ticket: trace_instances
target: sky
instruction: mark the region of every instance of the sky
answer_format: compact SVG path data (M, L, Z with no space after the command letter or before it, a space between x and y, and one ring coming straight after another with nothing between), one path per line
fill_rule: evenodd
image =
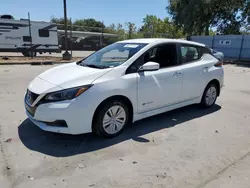
M123 24L130 21L134 23L138 26L142 26L142 21L146 14L150 14L155 15L158 17L163 18L167 16L167 12L165 8L167 5L168 0L102 0L67 0L68 17L72 17L72 20L78 19L93 18L100 21L103 21L105 25L109 25L113 23L121 23ZM36 21L49 21L53 17L63 17L63 0L0 0L0 14L11 14L16 18L14 19L26 18L29 11L31 16L31 20Z

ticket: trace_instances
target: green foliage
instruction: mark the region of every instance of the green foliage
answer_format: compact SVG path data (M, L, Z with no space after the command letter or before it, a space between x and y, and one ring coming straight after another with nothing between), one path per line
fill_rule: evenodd
M50 22L58 24L58 29L64 29L64 18L60 18L52 17L50 21ZM68 24L72 23L71 22L68 18Z
M126 38L130 39L137 38L136 32L137 33L135 24L131 22L127 22L129 23L126 23L126 25L128 29L128 37Z
M170 0L169 5L166 7L171 16L177 26L183 28L184 32L189 35L199 35L204 34L209 35L209 28L214 27L218 27L217 32L224 34L239 34L242 27L247 24L246 21L249 18L250 0L229 0L225 1L219 0Z
M83 31L98 32L102 32L102 31L105 27L105 25L103 23L92 18L87 18L89 19L78 19L73 22L72 22L73 28L71 29L78 31ZM64 18L57 18L53 17L51 20L51 22L58 24L59 24L58 29L64 29ZM68 22L69 27L71 23L71 22L69 19Z
M179 38L184 37L182 28L176 27L176 25L167 18L163 19L163 20L153 15L146 15L146 16L143 20L144 25L140 28L140 32L142 33L143 37L151 38L155 37L160 38Z
M124 24L126 25L124 25L120 23L116 24L112 24L108 26L105 26L102 22L92 19L79 19L75 20L72 24L73 26L73 30L83 31L102 32L110 33L115 34L118 36L116 40L122 40L138 38L150 38L154 37L161 38L184 38L185 36L183 33L183 29L179 27L178 27L171 21L167 18L163 19L161 19L153 15L146 15L144 19L143 20L143 25L138 29L135 24L136 23L128 22ZM62 18L53 18L52 17L51 22L59 24L58 27L60 29L64 29L64 19ZM68 19L69 26L71 25L69 20Z
M73 22L73 25L81 26L83 27L84 25L84 29L82 28L77 28L77 30L78 30L82 31L81 30L93 32L101 32L103 27L104 28L105 28L104 24L102 22L98 21L94 20L96 19L88 18L90 19L79 19Z

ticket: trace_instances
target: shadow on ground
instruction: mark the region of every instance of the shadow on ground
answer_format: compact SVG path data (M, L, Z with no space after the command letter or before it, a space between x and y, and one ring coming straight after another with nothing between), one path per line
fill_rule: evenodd
M217 105L209 109L201 109L195 105L196 106L190 106L169 112L149 118L145 119L127 127L123 133L119 136L115 138L111 139L103 139L95 136L91 134L80 135L76 136L68 135L64 135L45 132L36 127L32 122L27 119L18 127L18 131L20 139L25 146L29 149L35 151L48 155L56 157L66 157L85 153L105 148L127 140L131 139L137 142L151 142L141 136L157 131L164 129L170 128L186 122L190 120L214 113L222 108Z
M245 62L243 63L239 63L235 65L236 67L249 68L250 68L250 62Z

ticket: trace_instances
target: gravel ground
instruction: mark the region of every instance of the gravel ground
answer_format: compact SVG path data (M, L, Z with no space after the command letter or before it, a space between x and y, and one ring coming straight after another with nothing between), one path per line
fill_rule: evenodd
M249 83L250 77L250 69L229 65L225 66L225 87L216 105L212 109L202 110L195 106L190 106L140 121L127 128L123 134L116 138L107 140L94 137L90 134L77 136L61 135L44 132L31 123L27 118L24 111L23 98L28 83L37 75L52 66L0 66L0 97L1 101L0 110L0 177L1 187L6 188L82 187L107 188L113 187L118 188L122 187L133 188L166 188L250 188L250 128L249 124L250 118L250 87Z

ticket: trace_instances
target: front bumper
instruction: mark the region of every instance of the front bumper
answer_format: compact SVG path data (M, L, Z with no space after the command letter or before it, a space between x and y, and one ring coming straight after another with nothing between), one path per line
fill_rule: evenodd
M37 126L41 129L45 131L59 133L67 134L71 134L68 128L69 127L63 127L59 126L61 127L50 126L43 122L35 120L27 110L26 113L29 119Z
M59 133L76 135L81 134L92 132L92 120L94 112L88 109L83 107L80 102L76 100L66 101L40 104L32 108L24 101L25 105L26 113L29 119L37 126L41 129L45 131ZM53 122L60 121L62 120L66 122L67 126L63 125L56 125L51 126L48 122Z

